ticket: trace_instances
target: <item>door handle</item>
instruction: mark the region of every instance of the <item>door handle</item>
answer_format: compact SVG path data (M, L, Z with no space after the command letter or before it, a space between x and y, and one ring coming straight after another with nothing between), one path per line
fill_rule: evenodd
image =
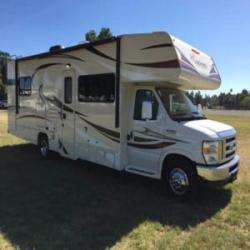
M131 132L127 135L127 140L129 140L133 139L134 135L133 136L133 131L129 131Z

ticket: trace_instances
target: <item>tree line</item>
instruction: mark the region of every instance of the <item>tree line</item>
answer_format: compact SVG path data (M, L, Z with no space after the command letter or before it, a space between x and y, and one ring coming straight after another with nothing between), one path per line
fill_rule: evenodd
M186 93L195 105L201 104L203 108L204 107L215 109L229 109L240 110L238 109L250 110L250 91L246 89L244 89L239 93L234 94L232 89L230 89L230 91L226 93L224 92L219 93L221 94L209 96L210 95L202 95L200 91L195 92L193 91Z

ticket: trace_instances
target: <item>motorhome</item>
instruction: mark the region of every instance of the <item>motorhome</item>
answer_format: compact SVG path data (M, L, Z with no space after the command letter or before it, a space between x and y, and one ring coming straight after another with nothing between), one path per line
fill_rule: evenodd
M239 168L239 157L236 152L236 130L228 125L207 119L187 97L186 90L208 90L220 88L221 79L213 59L203 52L165 32L152 33L123 35L100 41L89 42L71 47L63 48L59 46L52 46L48 52L17 59L8 63L8 78L10 83L8 97L9 132L39 146L42 157L47 157L50 151L56 151L62 156L75 160L82 159L115 169L162 180L166 187L178 197L186 197L192 194L198 189L200 181L216 184L225 184L236 179Z

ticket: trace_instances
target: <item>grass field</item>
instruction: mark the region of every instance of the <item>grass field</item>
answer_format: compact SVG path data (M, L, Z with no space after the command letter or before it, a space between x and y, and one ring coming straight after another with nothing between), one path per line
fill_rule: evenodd
M241 157L241 167L238 180L222 189L210 189L204 187L198 200L194 202L184 203L176 201L165 195L157 181L131 175L124 175L106 168L88 163L67 160L56 157L51 160L41 160L37 148L7 133L7 117L5 112L0 112L0 250L25 249L49 250L54 249L70 249L74 250L83 249L194 249L250 249L250 117L214 116L210 118L231 124L238 130L238 151Z

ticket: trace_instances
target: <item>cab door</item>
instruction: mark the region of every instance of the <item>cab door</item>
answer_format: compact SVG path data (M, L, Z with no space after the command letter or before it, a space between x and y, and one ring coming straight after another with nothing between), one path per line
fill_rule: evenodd
M63 95L60 115L61 123L61 140L59 140L59 145L60 153L64 156L70 158L74 158L75 156L75 149L74 145L75 139L75 88L75 75L73 71L74 70L68 70L64 72L63 73L63 77L62 81L63 85Z
M128 131L128 160L129 164L128 171L133 171L148 175L154 175L156 172L162 150L163 141L161 137L162 124L159 106L159 102L157 99L153 89L137 89L134 96L134 101L130 104L133 105L132 109L131 119Z

